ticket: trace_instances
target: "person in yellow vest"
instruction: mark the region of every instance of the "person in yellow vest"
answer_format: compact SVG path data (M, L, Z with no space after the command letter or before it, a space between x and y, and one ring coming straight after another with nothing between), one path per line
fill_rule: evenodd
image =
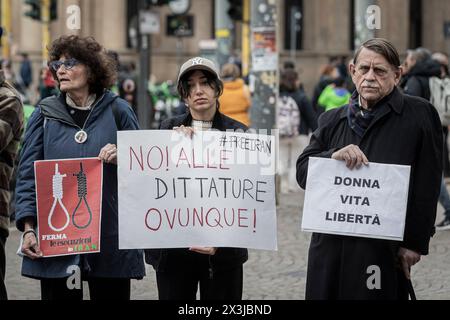
M248 88L240 77L240 71L238 66L231 63L223 65L221 72L221 77L224 84L224 88L222 96L219 99L221 113L222 113L250 127L249 109L251 105L251 96Z

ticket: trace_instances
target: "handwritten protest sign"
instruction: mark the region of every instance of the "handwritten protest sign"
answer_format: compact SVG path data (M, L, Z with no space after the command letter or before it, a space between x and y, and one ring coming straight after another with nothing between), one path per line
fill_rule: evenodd
M402 241L404 232L410 173L410 167L406 166L371 163L367 166L363 166L359 169L350 170L345 166L345 162L329 159L311 157L309 160L307 181L302 220L302 230L315 232Z
M96 158L84 158L82 159L35 161L35 175L37 206L38 236L40 247L44 257L100 252L100 232L103 166L101 161Z
M274 137L268 136L229 132L196 132L192 139L175 131L160 130L156 131L119 131L118 136L119 222L119 249L154 248L169 248L199 246L232 247L240 247L275 250L277 246L276 237L276 214L274 184L274 166L275 152Z

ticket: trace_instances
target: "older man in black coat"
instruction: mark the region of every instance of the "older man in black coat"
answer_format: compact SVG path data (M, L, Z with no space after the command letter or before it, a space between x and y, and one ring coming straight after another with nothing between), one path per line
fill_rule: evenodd
M323 114L319 120L319 127L313 135L310 144L300 156L297 162L297 180L301 187L305 189L309 156L322 157L345 161L348 168L353 169L372 162L405 165L411 166L411 171L404 238L403 242L375 239L314 233L312 236L309 253L306 293L306 299L408 299L407 282L410 277L410 268L420 260L421 255L428 254L429 241L434 231L434 225L442 168L442 148L443 142L438 114L432 105L426 100L402 94L396 87L401 79L400 61L396 49L385 39L372 39L365 42L357 51L350 67L351 75L357 89L353 95L350 104ZM381 287L373 288L367 285L369 266L379 266Z

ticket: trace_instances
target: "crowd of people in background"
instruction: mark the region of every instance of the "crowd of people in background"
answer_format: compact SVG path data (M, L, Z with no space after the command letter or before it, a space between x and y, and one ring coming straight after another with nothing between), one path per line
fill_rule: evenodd
M433 54L429 49L419 47L413 50L408 50L406 58L403 64L403 70L404 70L402 82L400 86L406 94L420 97L430 102L433 93L430 84L430 79L434 78L439 79L443 79L449 77L448 58L446 54L439 52ZM444 177L450 177L450 165L447 139L448 137L448 123L441 116L441 121L444 138L443 167L443 177L440 190L439 202L444 209L444 219L436 225L436 229L441 230L450 229L450 196L447 190Z

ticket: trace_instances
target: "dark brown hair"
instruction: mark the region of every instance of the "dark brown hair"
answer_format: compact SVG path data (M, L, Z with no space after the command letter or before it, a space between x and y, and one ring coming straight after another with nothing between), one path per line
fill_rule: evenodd
M109 88L115 83L117 76L117 66L115 61L111 58L100 44L92 37L81 37L74 35L66 35L54 40L49 49L49 65L50 62L59 60L63 55L67 58L73 58L77 60L88 67L88 82L90 93L100 94L105 89ZM56 72L50 68L54 78L57 80Z
M353 60L355 65L357 64L357 60L363 48L373 51L381 55L396 69L398 69L400 65L400 60L399 55L395 47L390 42L385 39L379 38L374 38L364 42L357 50L354 56Z
M223 92L223 84L221 80L217 78L214 74L205 70L195 69L188 72L182 76L178 84L177 89L179 94L182 99L186 99L190 94L190 87L188 83L189 77L197 70L202 72L206 78L209 86L215 90L215 97L217 98L221 96Z
M295 70L291 69L287 69L282 71L281 70L280 79L280 91L283 91L292 92L297 90L297 86L298 74Z

